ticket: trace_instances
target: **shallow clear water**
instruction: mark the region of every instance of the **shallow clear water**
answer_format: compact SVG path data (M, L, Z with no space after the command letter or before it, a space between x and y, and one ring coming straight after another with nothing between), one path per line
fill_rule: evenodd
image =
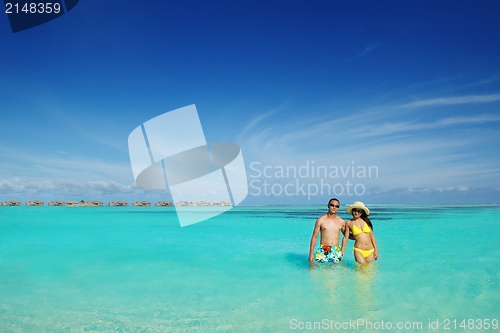
M315 219L326 211L326 207L238 207L207 221L180 229L173 207L99 207L95 208L61 207L0 207L0 332L280 332L304 330L310 325L334 331L376 332L382 322L391 324L394 331L429 331L429 322L439 321L441 332L446 319L467 320L499 319L500 292L499 249L496 245L500 235L498 227L499 205L474 206L373 206L371 215L379 248L380 261L361 267L353 261L351 241L345 259L338 265L322 264L311 268L307 260L308 247ZM349 321L356 321L360 326L334 329ZM400 322L408 328L400 330L395 329ZM421 321L422 326L407 326Z

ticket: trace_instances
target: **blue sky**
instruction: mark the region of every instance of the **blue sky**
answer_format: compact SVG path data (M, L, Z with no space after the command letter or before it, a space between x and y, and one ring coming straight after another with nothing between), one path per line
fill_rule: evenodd
M357 2L323 1L229 2L176 1L152 2L82 0L72 11L49 23L13 34L6 15L0 15L1 62L0 87L1 138L0 145L0 202L9 199L26 200L169 200L168 192L143 190L135 186L128 153L127 138L131 131L142 123L165 112L196 103L207 141L226 141L240 144L251 184L245 204L317 204L337 195L344 203L360 200L370 203L499 203L500 195L500 1L457 1L449 2L411 1ZM378 174L363 178L342 173L337 177L280 177L279 169L306 166L323 166L330 170L376 167ZM323 180L333 192L305 195L295 187L321 186ZM358 194L347 194L347 181L358 186ZM265 196L264 181L274 188L275 192ZM292 195L275 195L288 184ZM265 166L269 177L261 174Z

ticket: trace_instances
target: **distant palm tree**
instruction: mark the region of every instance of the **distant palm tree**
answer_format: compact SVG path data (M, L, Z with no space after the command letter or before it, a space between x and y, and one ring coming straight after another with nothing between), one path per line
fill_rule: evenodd
M80 203L83 204L86 202L84 200L80 200Z

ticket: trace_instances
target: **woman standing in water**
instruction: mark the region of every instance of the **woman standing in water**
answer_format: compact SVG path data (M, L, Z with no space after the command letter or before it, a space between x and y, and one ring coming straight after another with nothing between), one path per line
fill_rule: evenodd
M368 216L370 213L369 209L360 201L355 202L347 208L347 212L352 214L353 218L345 223L345 228L346 228L345 232L346 236L351 231L355 241L354 248L354 254L355 260L359 263L368 263L378 259L378 251L375 237L373 231L373 226ZM345 237L345 245L343 241L342 252L343 252L347 243L347 237Z

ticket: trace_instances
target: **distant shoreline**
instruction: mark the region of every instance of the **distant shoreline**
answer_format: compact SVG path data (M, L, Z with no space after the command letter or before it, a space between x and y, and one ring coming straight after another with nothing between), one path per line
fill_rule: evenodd
M19 201L15 200L7 200L3 202L0 202L0 206L26 206L30 207L39 206L53 206L76 207L105 207L103 206L112 207L170 207L174 206L181 207L210 207L233 206L232 202L222 201L217 201L213 202L209 201L199 201L195 202L187 201L180 201L174 204L173 202L167 201L159 201L153 204L148 201L136 201L129 205L128 201L112 201L107 203L107 206L104 202L97 200L88 200L86 203L84 200L78 201L73 201L53 200L46 205L44 201L38 200L32 200L28 201L23 204Z
M42 205L27 205L23 204L17 205L3 205L0 201L0 207L109 207L107 208L114 207L223 207L219 205L203 206L194 206L172 205L158 206L154 205L148 206L140 206L128 205L116 206L105 204L107 205L89 205L85 204L69 205L50 205L46 204ZM366 206L379 207L448 207L467 207L490 206L500 206L500 203L487 203L465 204L400 204L402 203L394 204L371 204L367 203ZM322 208L326 206L323 204L273 204L251 205L242 205L232 206L233 207L313 207ZM346 207L350 204L342 204L342 208Z

